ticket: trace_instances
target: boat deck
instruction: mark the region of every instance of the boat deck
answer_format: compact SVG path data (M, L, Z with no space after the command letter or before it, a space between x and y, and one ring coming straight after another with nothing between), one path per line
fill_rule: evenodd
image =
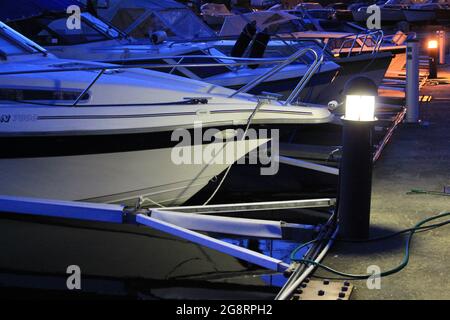
M450 196L424 194L407 194L413 189L443 191L443 187L450 184L450 134L449 126L450 120L450 84L442 84L438 86L426 86L422 88L421 95L427 95L432 97L431 101L421 106L421 118L424 124L420 126L402 124L395 132L389 144L375 165L373 176L372 211L371 218L371 237L411 227L420 220L450 209ZM415 235L412 244L411 256L408 266L399 273L381 279L381 289L368 289L365 281L350 281L356 286L351 299L450 299L450 284L447 280L450 251L450 236L447 226ZM403 256L406 236L400 236L394 239L371 243L336 243L323 262L335 269L352 273L366 273L368 265L377 265L383 270L391 269L399 264ZM450 77L450 64L439 68L438 77L447 79ZM316 275L331 276L319 270Z

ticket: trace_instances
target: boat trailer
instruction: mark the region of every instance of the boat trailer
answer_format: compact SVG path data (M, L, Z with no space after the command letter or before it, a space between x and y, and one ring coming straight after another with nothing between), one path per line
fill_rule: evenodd
M323 225L288 223L278 220L251 219L245 216L247 212L298 209L308 209L334 207L336 200L331 198L318 199L230 204L199 206L188 206L157 208L131 208L116 204L109 204L54 200L9 196L0 196L0 213L71 219L96 222L104 222L116 224L135 224L145 226L221 252L234 257L276 272L284 272L289 268L289 264L269 256L215 238L205 233L237 236L256 237L268 239L285 239L289 236L292 241L298 232L311 234L320 232ZM241 213L244 217L226 216L237 212Z

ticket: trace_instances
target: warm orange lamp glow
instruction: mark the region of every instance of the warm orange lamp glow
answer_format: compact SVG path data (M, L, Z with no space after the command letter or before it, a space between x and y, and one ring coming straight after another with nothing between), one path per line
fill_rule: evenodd
M438 48L438 41L436 40L429 40L428 43L428 49L434 49Z

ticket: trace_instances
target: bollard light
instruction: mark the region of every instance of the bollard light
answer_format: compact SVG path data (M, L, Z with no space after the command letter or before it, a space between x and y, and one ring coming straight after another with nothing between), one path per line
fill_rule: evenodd
M367 95L347 95L346 97L345 114L344 119L354 121L374 121L375 107L375 97Z
M372 131L376 122L375 113L376 96L378 89L373 81L365 77L357 77L346 84L345 114L342 118L343 129L342 144L342 155L340 166L338 220L340 237L348 239L365 239L369 236L370 218L371 185L373 154Z
M429 39L427 45L428 49L428 53L430 57L429 64L429 78L434 79L438 78L437 77L437 65L439 52L438 49L438 40L436 39Z
M428 49L437 49L438 47L438 41L433 39L431 40L429 40L428 43Z

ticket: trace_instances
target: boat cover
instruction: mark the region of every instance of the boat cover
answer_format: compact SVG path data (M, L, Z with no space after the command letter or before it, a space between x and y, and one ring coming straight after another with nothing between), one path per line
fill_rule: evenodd
M294 22L302 19L291 14L281 11L259 11L261 12L256 12L238 15L235 15L226 17L224 23L220 32L220 36L232 36L239 35L247 23L251 22L256 21L258 30L263 30L272 26L280 25L284 24L288 22ZM294 31L303 31L298 29Z
M165 31L170 39L178 38L179 39L192 39L198 37L214 37L217 35L188 8L182 4L171 0L158 1L152 0L129 0L125 1L119 0L110 0L107 8L99 11L100 16L111 23L119 29L129 34L135 38L147 38L149 31Z
M81 8L85 8L79 1L75 0L6 0L2 0L0 3L0 20L4 22L26 19L42 15L48 13L55 13L66 12L68 7L72 5L77 5Z

